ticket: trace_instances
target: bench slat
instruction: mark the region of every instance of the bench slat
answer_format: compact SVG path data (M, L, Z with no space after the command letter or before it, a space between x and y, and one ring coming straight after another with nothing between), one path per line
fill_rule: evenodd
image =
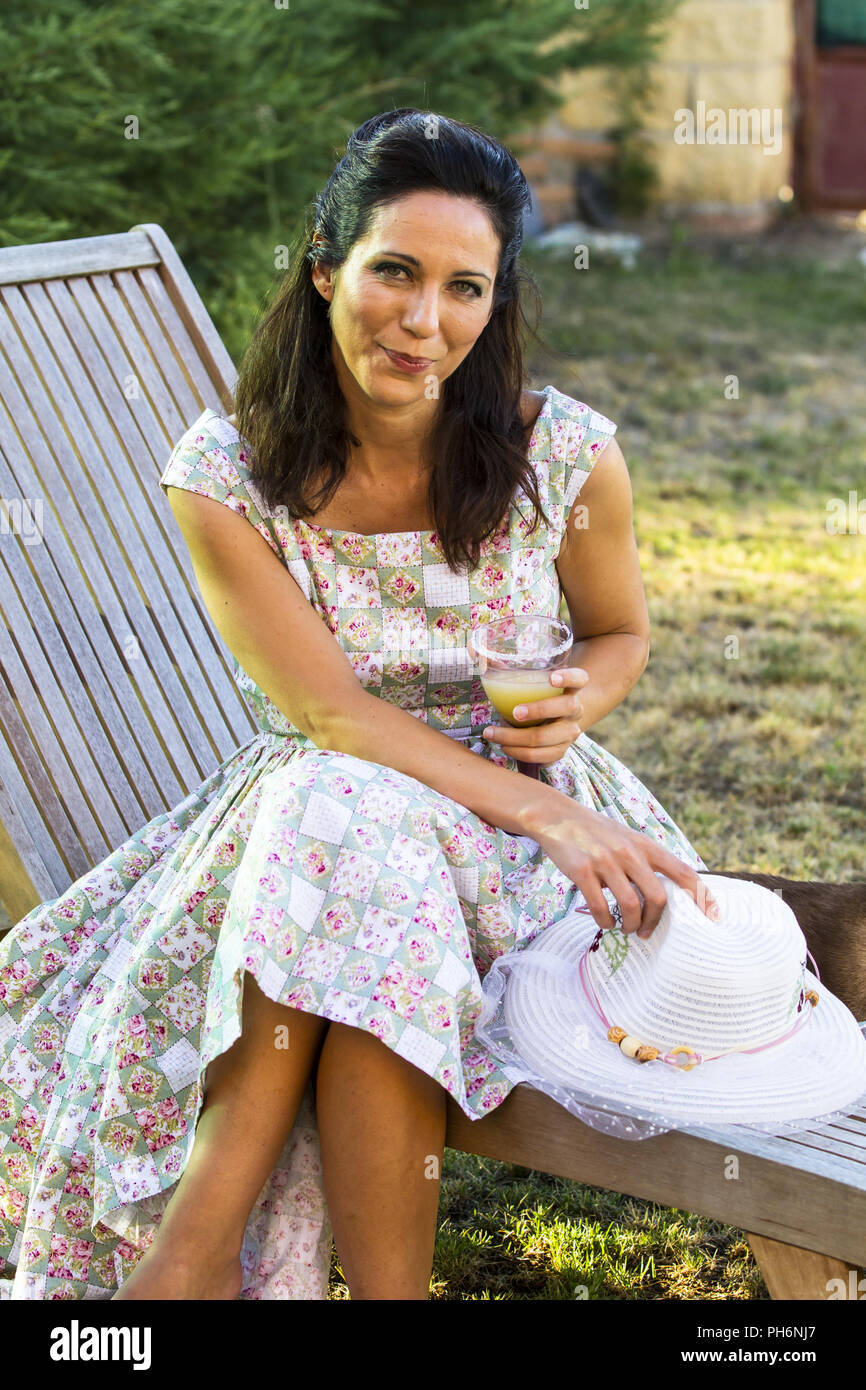
M130 271L117 273L113 278L113 282L122 299L130 317L148 350L159 364L160 374L177 405L182 419L194 419L201 413L200 394L192 388L189 372L169 339L142 290L138 276Z
M168 295L185 325L195 351L216 388L221 405L229 415L234 409L233 396L237 375L233 362L213 324L195 287L175 248L162 227L154 223L142 223L132 228L131 232L145 231L161 259L160 275Z
M0 705L0 810L4 823L4 872L17 908L35 892L50 901L149 819L175 805L260 730L234 679L234 661L200 597L188 549L158 483L175 442L207 406L229 415L237 372L172 244L158 224L139 224L127 233L0 250L0 364L4 365L0 426L0 483L13 508L28 500L42 507L40 538L7 533L2 538L8 639L0 657L4 699ZM128 655L131 638L139 645L137 659Z
M774 1135L743 1125L726 1128L715 1126L689 1126L689 1133L710 1139L720 1140L723 1135L736 1136L739 1151L773 1162L800 1163L811 1172L826 1177L836 1176L848 1183L866 1188L866 1170L856 1154L840 1156L829 1150L823 1150L815 1143L802 1141L801 1135L781 1133Z
M93 275L89 282L105 315L109 330L122 342L133 372L142 389L149 395L159 416L169 424L173 435L182 434L185 428L184 417L174 399L161 370L157 370L155 359L151 356L148 343L142 336L139 328L128 311L125 301L111 278L106 275Z
M158 726L180 777L185 781L203 777L205 767L212 763L212 753L199 722L189 719L185 731L192 748L181 740L173 708L189 710L189 703L174 666L175 652L167 649L143 599L138 575L132 572L128 557L120 551L99 496L80 467L75 451L60 427L51 435L51 450L45 445L21 399L16 408L17 428L28 435L25 441L38 470L39 484L34 495L43 496L54 510L54 524L66 530L74 542L75 554L118 641L122 644L133 634L148 657L139 674L149 667L162 690ZM45 355L39 355L40 370L64 413L65 422L82 448L95 447L85 423L62 377ZM51 402L21 353L6 322L0 319L0 339L22 380L29 375L28 393L40 420L51 420L53 413ZM30 343L37 336L33 321L18 301L18 290L7 288L0 293L14 309L14 320ZM161 585L152 568L145 565L145 553L140 550L137 568L147 584ZM217 729L222 725L222 717L202 691L202 700ZM112 517L113 526L129 520L134 537L134 520L125 506ZM182 653L187 643L176 625L174 635ZM74 477L79 485L74 495L64 479ZM148 702L148 710L155 718L158 706ZM199 680L197 665L191 679ZM80 579L72 592L81 591ZM47 528L53 526L49 510Z
M146 474L151 483L148 492L157 521L170 548L176 564L183 572L190 597L220 654L220 665L225 667L227 658L198 596L190 556L180 531L169 509L162 505L163 499L158 485L174 443L187 428L180 422L172 433L155 413L145 392L127 398L121 389L133 371L130 362L109 324L88 280L78 277L64 287L80 315L80 321L72 314L65 320L68 332L80 355L89 360L88 343L97 344L106 369L95 375L108 418L119 437L119 446L132 467L136 464L143 478ZM217 408L216 394L212 386L201 404ZM241 736L241 727L231 726L236 737ZM46 287L49 297L54 294L54 283ZM234 715L234 706L227 699L226 706ZM61 300L55 307L62 313ZM153 466L145 468L148 457Z
M14 807L15 815L3 819L11 836L20 828L23 832L16 844L25 867L38 890L53 899L57 890L57 876L69 872L76 878L87 869L89 861L79 835L74 828L16 707L3 682L0 682L0 724L6 733L6 740L0 740L0 791L6 804ZM43 874L31 854L39 853L44 869Z
M131 679L101 622L90 622L86 628L72 604L50 560L46 545L30 546L30 566L16 566L13 580L20 590L24 613L22 619L42 644L61 689L73 692L83 680L91 699L76 702L76 709L87 724L88 737L94 741L102 769L119 808L129 826L139 823L143 811L149 818L162 808L162 795L182 797L183 791L148 724L141 719L141 711ZM8 497L10 475L0 454L0 487ZM31 698L44 702L44 692L37 683ZM133 732L135 725L143 748L140 753ZM123 774L115 765L117 755L123 759ZM162 794L153 778L159 778Z
M72 299L91 330L89 335L81 332L81 320L61 297L59 287L52 287L56 309L61 312L79 355L93 339L90 335L98 333L102 353L112 344L117 348L111 371L92 369L102 397L111 400L115 414L103 413L92 401L90 414L101 437L102 453L93 457L100 465L100 480L128 497L141 490L134 512L146 534L158 573L166 577L166 593L170 608L176 611L196 656L191 661L176 628L173 634L179 665L195 679L199 673L209 685L215 704L210 705L203 687L195 702L218 758L222 760L257 727L235 684L231 672L231 654L216 631L199 596L188 550L158 486L173 445L164 439L164 429L150 408L138 425L144 430L145 452L153 461L153 468L142 467L142 452L133 460L129 449L115 443L111 423L121 418L124 406L138 403L146 393L130 402L118 389L117 380L124 380L129 364L98 300L87 282L75 281ZM188 395L188 414L196 419L204 408L203 402ZM219 401L212 386L208 388L200 369L195 375L210 399ZM181 568L185 583L168 582L173 567ZM183 417L178 416L178 436L184 432ZM183 330L173 305L168 309ZM106 471L105 457L112 458L111 470ZM151 339L150 349L160 346Z
M58 687L50 668L33 641L33 631L13 595L11 584L6 584L3 595L3 621L0 625L0 662L13 697L22 711L34 743L43 751L50 777L88 854L101 857L110 852L111 842L126 839L127 829L107 794L96 765L70 706ZM80 778L87 784L88 795L83 794ZM27 761L25 750L18 750L23 761ZM41 697L35 694L34 684L41 688ZM32 776L35 769L32 763L28 770ZM86 732L92 736L94 732L91 726ZM55 730L63 731L60 738Z
M14 435L9 436L5 452L20 496L45 499L45 537L72 602L81 598L86 583L91 592L92 610L104 615L122 644L134 626L148 657L138 673L139 686L150 717L158 722L159 735L171 758L176 773L185 783L199 772L177 730L172 713L160 686L167 684L167 659L131 576L121 573L114 575L121 593L117 595L102 559L113 551L112 538L104 522L96 528L100 533L96 545L80 509L81 494L72 496L29 411L12 387L7 392L27 453L19 449ZM4 324L0 317L0 342L4 336ZM178 684L172 670L171 686ZM30 462L34 459L38 475Z
M3 248L3 255L0 259L0 284L16 284L89 273L95 269L103 272L147 265L159 265L160 257L146 231L134 231L125 233L74 239L60 242Z
M153 458L155 464L168 458L174 439L184 432L186 426L176 410L168 421L160 418L146 392L129 393L133 367L124 345L115 333L88 277L78 277L65 282L50 282L45 288L64 324L75 349L86 363L99 392L107 418L122 450L131 459Z
M29 547L28 562L15 565L15 574L32 614L38 600L32 596L35 588L28 572L31 567L54 617L41 616L40 631L47 633L49 626L61 630L79 673L72 691L85 679L86 689L78 703L93 701L119 746L127 744L134 729L141 754L128 750L127 765L139 769L135 781L146 808L161 809L164 795L182 795L182 790L160 741L143 718L138 692L103 621L102 611L79 598L77 612L68 594L82 587L79 569L63 535L55 536L53 543ZM23 478L25 495L33 496L35 479L27 473L27 463L19 456L19 481L15 478L0 455L0 481L6 496L18 490ZM151 778L160 778L161 794ZM0 422L6 417L0 402ZM11 444L11 434L4 435Z
M835 1134L825 1128L825 1130L811 1131L807 1134L795 1137L786 1136L789 1143L844 1157L863 1166L866 1172L866 1151L855 1142L846 1142L843 1130Z
M88 380L77 380L77 358L57 325L54 346L68 379L73 383L82 414L80 449L87 462L87 470L95 496L110 514L112 529L121 535L120 517L129 516L128 543L134 553L124 555L117 565L127 567L148 596L148 608L152 608L161 589L165 600L160 606L166 646L192 686L196 717L178 720L198 759L226 757L237 742L236 734L226 726L221 708L208 684L208 675L222 686L226 671L184 585L172 585L166 581L172 569L169 551L142 489L142 477L131 468L124 452L117 450L115 435ZM33 304L46 333L55 326L51 319L43 319L48 301L40 299L41 287L33 288ZM201 650L194 649L187 639L187 628L192 630ZM175 605L183 611L184 623L177 622ZM92 434L85 433L92 421Z
M20 603L5 563L5 547L0 545L0 572L5 580L0 607L0 659L9 685L46 759L48 767L85 843L96 853L102 843L110 846L113 840L124 839L142 817L142 807L118 769L110 745L89 701L76 702L73 708L63 691L76 688L67 681L73 669L67 654L61 653L56 631L38 629L41 605L29 616ZM80 820L81 810L87 805L99 824L100 838L91 840L94 826L89 814ZM57 664L56 674L41 643ZM7 640L7 633L14 637L14 645Z

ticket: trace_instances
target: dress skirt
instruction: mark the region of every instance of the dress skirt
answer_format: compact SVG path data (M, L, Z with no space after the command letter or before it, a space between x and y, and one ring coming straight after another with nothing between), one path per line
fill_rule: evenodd
M110 1299L149 1246L190 1155L205 1096L207 1066L240 1037L245 974L279 1004L363 1029L442 1085L471 1120L498 1108L516 1083L476 1033L484 978L495 958L520 946L583 901L583 896L533 840L489 825L466 807L395 769L313 744L238 665L235 676L260 730L173 809L157 816L57 898L36 907L0 940L0 1298L46 1300ZM535 528L520 495L472 570L451 570L435 531L364 535L327 529L268 507L253 482L249 447L231 423L208 408L176 445L160 483L200 493L231 509L257 530L333 634L365 690L465 743L475 754L514 771L516 763L480 733L495 714L466 655L472 626L511 613L559 614L562 595L555 566L573 503L617 426L585 404L547 386L527 451L550 522ZM242 1253L242 1299L326 1299L332 1248L312 1087L309 1081L295 1123L248 1219ZM653 838L699 871L704 861L646 787L608 751L584 734L539 777L569 797Z
M502 1103L514 1085L472 1033L482 1004L481 980L492 962L585 900L532 839L510 835L403 773L332 750L299 747L291 737L264 732L254 737L179 806L155 819L56 899L35 908L0 941L0 1297L16 1299L109 1299L147 1248L189 1157L205 1093L205 1067L240 1037L244 972L274 1001L364 1029L443 1085L470 1119L481 1118ZM249 1218L242 1254L244 1299L326 1299L333 1240L323 1189L313 1089L308 1083L297 1120ZM699 870L707 867L646 788L607 751L584 734L562 762L542 771L546 779L573 788L582 802L652 836ZM495 757L482 739L474 751Z

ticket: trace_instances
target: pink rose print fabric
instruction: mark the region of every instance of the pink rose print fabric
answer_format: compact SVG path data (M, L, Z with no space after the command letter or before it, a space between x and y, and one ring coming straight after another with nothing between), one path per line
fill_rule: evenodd
M582 895L532 841L487 824L465 807L392 768L313 745L236 664L235 676L261 730L170 811L155 818L56 899L34 908L0 941L0 1297L15 1300L109 1299L148 1248L191 1152L204 1099L206 1066L240 1036L244 971L275 1001L365 1030L438 1081L472 1120L498 1107L515 1085L473 1034L489 965L583 902ZM364 536L321 527L267 508L250 480L248 448L229 422L208 408L176 445L160 482L212 497L244 517L268 542L341 646L363 687L502 766L516 764L479 735L496 718L465 651L470 626L508 612L558 615L561 595L555 564L571 506L616 425L549 385L528 449L551 525L529 534L533 507L522 494L471 572L451 572L433 531ZM309 1082L293 1129L249 1219L244 1243L242 1300L326 1299L332 1249L312 1086ZM647 788L585 733L542 778L582 803L653 837L699 871L708 867Z

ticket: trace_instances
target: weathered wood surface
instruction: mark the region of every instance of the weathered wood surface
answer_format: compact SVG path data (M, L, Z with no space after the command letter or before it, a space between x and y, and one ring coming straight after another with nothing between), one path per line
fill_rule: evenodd
M0 250L0 350L7 365L0 396L0 497L4 498L0 554L0 806L3 817L0 894L14 923L36 903L53 898L155 815L176 805L258 729L231 675L233 662L198 595L188 551L158 482L174 443L206 407L230 406L236 371L163 229L146 224L120 235Z

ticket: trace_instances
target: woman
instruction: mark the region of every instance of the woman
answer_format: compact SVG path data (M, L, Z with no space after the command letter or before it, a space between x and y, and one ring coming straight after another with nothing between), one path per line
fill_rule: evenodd
M555 389L523 392L519 253L529 189L504 147L470 126L408 109L377 116L356 131L315 207L314 223L246 355L230 420L208 409L177 444L161 481L187 543L203 598L231 652L262 730L171 813L158 817L60 898L32 910L0 946L0 1132L6 1139L0 1254L16 1272L5 1291L10 1298L326 1298L332 1232L353 1299L426 1299L432 1265L448 1092L473 1119L498 1107L513 1085L472 1035L490 962L584 901L601 927L614 924L605 893L615 898L626 930L650 934L665 904L661 872L704 905L701 858L644 785L584 732L621 701L647 665L648 617L632 530L630 482L612 421ZM496 725L465 649L470 626L509 611L557 614L563 585L578 645L560 691L532 709L551 722L524 730ZM539 766L538 780L520 775L516 759Z

